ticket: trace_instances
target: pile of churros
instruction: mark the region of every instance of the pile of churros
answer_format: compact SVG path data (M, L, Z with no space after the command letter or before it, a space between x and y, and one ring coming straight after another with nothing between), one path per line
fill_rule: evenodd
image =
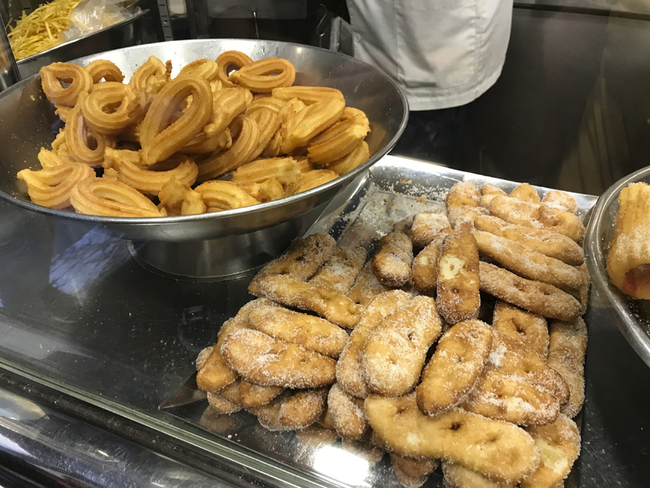
M42 147L38 157L42 169L19 171L17 177L26 183L28 195L35 204L57 209L71 209L79 213L123 217L147 217L189 215L240 208L278 199L315 188L351 171L370 158L370 149L364 139L371 129L364 111L346 105L343 94L337 89L326 87L294 86L295 68L289 61L277 57L254 61L239 51L226 51L215 60L199 59L183 67L175 78L171 77L172 65L153 56L139 67L127 85L120 68L108 60L95 60L85 67L67 63L54 63L39 70L43 91L65 125L48 149Z
M581 316L585 313L590 281L580 243L585 233L574 198L563 192L549 191L542 200L534 188L524 183L508 194L494 186L456 183L446 195L446 212L421 212L395 225L394 231L380 239L370 260L366 246L355 244L339 247L331 236L320 233L296 240L285 254L264 267L250 283L249 292L256 297L221 327L216 344L203 350L197 359L197 385L206 392L210 406L223 415L244 409L257 417L261 425L273 431L295 430L299 440L308 444L341 442L342 447L365 457L372 466L388 452L396 475L405 487L420 487L440 464L447 485L459 488L492 487L561 487L580 451L580 434L574 419L583 407L587 329Z

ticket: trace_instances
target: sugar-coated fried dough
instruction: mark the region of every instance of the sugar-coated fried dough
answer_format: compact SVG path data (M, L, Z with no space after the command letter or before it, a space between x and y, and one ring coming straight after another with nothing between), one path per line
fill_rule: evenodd
M561 405L567 402L569 398L569 389L566 383L558 372L548 366L542 358L526 346L523 342L493 330L492 350L488 359L487 368L496 370L502 373L516 375L536 387L550 393L556 397Z
M280 408L278 419L282 425L298 429L304 428L316 422L321 415L325 407L328 392L326 388L303 390L294 392L290 398L283 402Z
M527 183L522 183L512 190L510 197L518 198L522 200L534 203L540 203L540 198L538 192L531 185Z
M407 393L413 389L419 380L428 349L440 335L442 326L433 297L417 296L399 310L387 317L370 333L362 350L361 361L366 382L371 391L389 396L397 396Z
M506 192L500 188L490 184L486 184L481 186L480 190L481 196L480 205L485 208L489 208L489 206L493 198L497 196L507 196Z
M267 404L251 408L246 411L256 416L261 426L272 432L279 431L285 431L294 430L294 427L282 424L279 419L282 406L292 397L292 393L290 391L286 391Z
M414 246L420 247L424 248L443 232L451 229L447 215L443 212L424 211L419 213L414 216L413 223L411 229L411 239Z
M552 425L534 427L529 430L541 455L540 464L537 470L530 476L521 482L521 488L555 488L559 483L562 487L563 480L567 477L580 452L580 435L576 423L561 413L557 420Z
M499 481L495 481L488 478L482 474L471 470L460 464L447 462L442 462L442 469L444 477L445 485L451 488L515 488L515 483L507 483Z
M438 259L443 240L448 233L444 232L432 240L413 260L412 281L416 289L424 293L431 294L435 292L437 287L438 267Z
M523 277L550 284L556 286L577 289L582 285L582 275L576 268L559 260L531 250L517 242L482 231L475 231L473 235L477 242L479 252L497 262L507 269L512 271Z
M447 236L443 241L438 261L437 292L436 302L440 315L450 324L477 317L480 305L479 282L479 256L476 241L470 233L456 233Z
M285 309L262 302L261 304L250 312L249 319L250 327L265 333L277 339L300 345L324 355L338 357L348 339L348 334L337 326L321 318Z
M538 220L544 228L554 231L567 236L580 244L583 240L585 232L584 226L580 218L574 214L545 204L541 204L539 209Z
M457 324L453 326L443 334L433 355L422 375L422 381L416 390L418 408L427 415L433 415L457 406L467 395L476 383L485 367L492 346L492 331L488 325L478 320L468 320Z
M559 404L557 399L551 394L541 390L520 379L516 375L504 374L494 370L487 370L482 376L467 400L462 404L465 410L491 418L507 421L521 426L544 425L554 422L559 413Z
M474 224L475 220L480 217L489 213L487 209L483 207L479 207L464 205L466 206L452 207L448 207L447 211L448 215L448 219L453 230L457 232L461 232L463 231L468 232L474 229L475 225Z
M581 308L580 315L584 315L587 311L589 296L589 292L591 283L591 279L587 265L585 263L577 267L580 272L582 276L583 283L578 292L578 298L581 304Z
M386 286L393 287L398 287L403 285L411 278L411 266L413 258L412 245L411 241L406 234L399 232L392 232L381 239L377 246L377 252L372 260L372 265L373 271L379 282Z
M390 290L390 288L380 283L373 273L371 260L364 266L347 296L352 300L352 301L365 307L375 297L380 294Z
M494 329L506 335L523 341L528 347L539 355L544 359L547 357L549 344L549 335L547 322L545 318L539 315L524 310L500 300L497 300L494 311L492 324Z
M584 261L584 253L581 247L574 241L568 237L547 229L535 229L509 223L497 217L491 216L481 216L476 219L475 224L476 229L490 233L519 243L534 251L538 252L550 257L555 258L571 265L581 265Z
M422 459L417 459L401 456L391 452L390 456L392 467L400 482L405 488L419 488L426 482L430 474L436 469L439 464L438 460L430 458Z
M250 408L260 406L268 403L279 395L284 391L284 388L275 386L261 386L242 379L239 384L239 402L243 408Z
M290 307L313 312L335 324L343 327L354 328L358 321L363 307L356 304L346 296L337 293L328 288L320 287L304 282L291 275L275 275L266 277L258 282L259 295Z
M368 429L368 425L364 410L363 401L350 395L343 390L337 382L331 388L328 395L327 409L331 417L335 429L341 437L360 439Z
M568 193L556 190L551 190L544 195L541 201L546 204L550 206L558 208L575 214L578 208L575 198L568 194Z
M205 365L212 352L214 347L213 346L209 346L200 351L200 352L195 361L197 371L201 370Z
M232 402L226 399L218 393L208 392L207 397L210 406L220 414L229 414L234 413L241 410L241 405Z
M337 249L333 255L309 282L313 285L321 287L329 288L343 295L347 295L362 269L366 260L367 255L364 248L359 246L342 249Z
M336 366L337 383L348 393L356 397L364 398L369 394L361 364L361 353L370 334L382 321L386 317L392 314L408 303L412 297L399 289L378 294L368 305L362 315L358 324L352 332L349 339L340 356Z
M560 374L568 385L570 393L569 400L562 407L561 412L571 418L575 417L581 410L584 402L585 393L584 388L584 365L587 343L587 329L583 320L579 318L569 323L552 321L549 328L550 340L547 364Z
M480 262L479 266L481 290L502 300L545 317L568 321L575 319L581 313L581 305L574 297L554 286L544 283L523 278L507 270L485 262Z
M451 207L457 207L468 206L475 207L479 206L480 196L478 188L474 185L468 182L460 182L453 185L446 196L446 205L448 209Z
M329 409L327 405L326 405L324 410L321 415L317 421L318 425L322 426L324 428L332 430L335 430L335 428L333 420L329 412Z
M374 395L369 396L365 402L366 414L371 426L378 436L390 445L395 453L416 458L431 457L463 464L469 468L505 481L518 482L533 472L539 464L539 454L531 436L517 426L506 422L489 419L475 414L456 410L429 417L419 411L413 394L404 397L390 398Z
M215 393L220 397L235 405L242 407L240 400L240 389L241 379L238 378L233 382Z
M330 236L326 234L314 234L304 238L298 238L293 241L287 252L278 258L270 262L254 277L249 286L248 291L254 295L258 295L259 291L259 281L268 276L277 275L289 274L301 280L305 281L315 274L318 269L332 256L336 248L336 241Z
M302 346L277 340L259 331L247 329L242 329L229 335L224 339L221 349L223 359L227 365L245 379L254 383L264 386L280 386L286 388L314 388L331 384L335 379L335 360L317 353Z

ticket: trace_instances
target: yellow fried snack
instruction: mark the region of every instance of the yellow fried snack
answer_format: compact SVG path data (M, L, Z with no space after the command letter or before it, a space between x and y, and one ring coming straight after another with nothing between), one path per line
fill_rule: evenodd
M345 392L337 382L331 388L328 395L328 412L331 417L333 425L338 434L347 438L360 439L366 432L368 428L367 420L364 411L363 400L354 397Z
M238 412L242 408L241 405L232 402L225 398L218 393L210 392L206 395L210 406L220 414L229 414Z
M349 339L340 356L336 366L337 383L349 394L359 398L364 398L370 393L365 381L364 372L361 366L361 353L370 334L386 317L396 312L410 301L411 296L400 290L396 290L378 294L372 299L363 312L358 324L352 332Z
M445 483L451 488L516 488L514 483L508 483L489 479L482 474L471 470L457 463L443 462L442 467Z
M317 102L304 108L299 112L291 116L282 126L282 138L281 151L287 154L300 147L304 146L317 135L324 131L339 121L345 107L345 102L335 98L330 98L325 100Z
M150 56L147 61L138 68L133 75L129 83L132 89L137 93L144 93L150 95L154 95L160 91L170 79L171 71L171 62L164 63L159 59L154 56Z
M296 277L297 279L305 281L315 274L320 267L332 256L336 248L336 241L330 236L326 234L314 234L304 238L296 238L291 245L285 254L270 262L259 272L258 272L249 285L248 292L253 295L259 295L259 282L268 276L289 274Z
M271 387L258 385L242 379L239 383L239 402L243 408L251 408L267 404L279 395L284 392L284 388L275 386L271 386Z
M448 209L452 207L462 207L467 206L474 207L478 207L480 202L480 196L478 188L474 185L468 182L460 182L453 185L447 194L445 202Z
M576 268L561 261L531 250L516 242L487 232L476 231L472 234L476 240L480 254L488 257L510 270L523 277L560 287L578 289L582 284L582 275Z
M559 373L567 384L570 392L569 399L562 407L561 412L571 418L575 417L581 410L584 402L585 393L584 376L584 365L587 343L587 329L583 320L579 318L569 323L552 321L549 328L550 341L548 358L547 362L549 366Z
M534 229L514 224L510 224L497 217L491 216L479 216L474 222L476 229L490 233L516 242L532 250L562 261L571 265L581 265L584 261L584 253L581 247L574 241L568 237L549 230L541 229Z
M212 81L217 79L219 67L216 62L206 58L192 61L183 67L177 76L196 76L204 78L208 81Z
M293 430L305 428L317 421L324 408L327 391L324 389L318 389L314 390L302 390L294 392L286 392L269 403L261 406L252 408L247 411L257 416L260 424L269 430L274 431Z
M138 123L146 113L147 105L142 105L128 85L116 82L105 82L95 87L89 95L79 99L82 113L88 126L96 132L106 134L114 134L120 132L130 125Z
M436 238L441 234L451 230L450 224L445 213L441 212L425 211L415 215L411 229L411 239L414 246L423 248L427 246Z
M241 329L226 336L221 347L221 352L224 362L246 380L264 386L280 386L286 388L313 388L331 384L335 381L335 360L317 353L302 346L277 340L257 330Z
M464 205L466 206L450 207L447 208L448 219L453 230L457 232L467 232L472 231L475 227L474 222L480 217L489 213L487 209L483 207Z
M281 125L281 119L277 113L269 109L263 108L255 111L251 114L246 116L254 120L257 124L259 129L259 137L257 147L252 153L250 157L252 159L257 158L265 149Z
M316 164L325 164L334 162L344 157L355 149L364 139L370 131L369 121L362 111L361 114L338 122L334 125L310 141L308 148L308 156L310 160Z
M522 341L532 350L544 359L547 357L549 344L549 333L546 319L539 315L526 311L498 299L495 305L492 324L494 329L506 335Z
M537 470L527 478L521 482L521 488L553 488L561 484L570 472L572 467L580 452L580 436L576 423L561 413L557 420L551 425L535 427L529 430L541 455L540 464Z
M427 294L432 294L437 290L438 272L438 260L440 253L441 247L445 237L450 230L445 228L445 231L431 241L413 260L412 275L412 281L414 286L420 291Z
M260 183L272 177L276 178L282 185L290 185L296 182L300 174L297 162L293 157L281 157L277 158L260 159L245 164L241 166L233 173L231 181L236 183L245 182L253 182Z
M337 248L334 254L330 259L318 272L314 277L309 280L309 283L316 286L329 288L341 294L346 295L350 290L366 261L366 252L364 248L359 246L343 249Z
M212 353L214 346L209 346L201 350L195 361L197 372L203 368L207 362L207 361Z
M276 275L263 278L257 284L259 295L290 307L294 307L302 310L311 311L337 325L348 328L353 328L358 323L362 308L347 297L327 288L317 286L303 282L294 276L288 275Z
M438 261L437 286L437 295L436 302L440 314L450 324L477 317L480 305L479 282L479 258L477 244L473 236L468 233L456 233L446 236L442 244Z
M347 296L352 300L352 301L365 307L378 295L389 290L389 288L379 282L373 273L371 261L368 261L364 266Z
M81 102L74 106L69 112L65 128L65 141L69 154L74 161L86 164L92 167L97 167L101 166L106 148L114 146L115 142L114 136L99 133L94 131L87 125L81 110L81 105L84 99L87 95L81 92L80 97Z
M614 237L610 245L607 264L607 270L612 284L633 298L650 299L650 280L648 280L648 271L650 267L650 186L645 183L632 183L622 190L619 195L619 209L616 219Z
M432 417L428 417L420 412L415 401L415 395L393 398L371 395L365 401L366 414L373 431L398 454L413 457L431 457L453 462L457 462L489 476L512 482L520 481L533 472L539 464L539 453L531 436L517 426L506 422L494 420L463 411L451 411Z
M234 87L235 85L233 82L229 80L229 73L233 68L238 69L242 68L242 67L253 63L253 60L247 55L239 51L231 50L232 51L227 51L220 54L215 61L218 66L218 72L217 77L222 83L224 87Z
M472 392L462 405L465 410L491 418L507 421L521 426L544 425L554 422L559 413L559 404L557 399L551 394L541 390L521 379L516 375L504 374L494 370L487 370L482 376Z
M344 96L340 91L334 88L325 87L303 86L291 86L289 87L280 87L272 89L272 97L284 101L288 101L292 99L298 99L308 105L331 98L336 98L344 101Z
M556 190L551 190L544 195L541 201L546 204L550 206L558 208L575 214L578 208L575 198L568 194L568 193Z
M228 80L252 91L258 93L271 93L274 88L291 86L295 79L295 67L288 61L281 58L275 58L269 57L242 66L228 76Z
M481 186L480 191L481 197L480 201L480 205L485 208L489 208L489 205L493 198L497 196L507 196L507 193L499 187L490 184L486 184Z
M121 182L100 178L91 177L80 180L72 190L70 197L70 203L77 213L93 215L125 217L161 217L160 211L149 199L133 188Z
M492 344L492 331L488 325L478 320L467 320L453 326L443 334L433 355L422 375L422 381L416 390L418 408L427 415L433 415L457 406L474 386L486 365Z
M264 108L273 111L279 115L281 109L285 105L286 101L275 97L268 97L256 98L250 103L246 109L246 116L250 115L256 111ZM279 120L282 122L282 119Z
M168 216L181 215L192 215L205 213L207 208L200 193L192 189L188 184L184 184L180 182L173 176L162 187L158 195L160 203L160 207L166 211Z
M361 361L366 382L371 391L389 396L398 396L409 392L414 388L420 377L428 349L440 335L442 325L437 312L434 299L426 296L417 296L402 308L386 318L370 333L362 350Z
M372 265L373 271L379 282L386 286L393 287L403 286L411 278L411 266L413 259L413 254L411 241L407 235L401 232L397 231L384 236L377 245L377 251L372 260Z
M527 183L522 183L512 190L509 196L515 198L526 201L534 203L539 203L540 199L539 195L535 189L531 185Z
M213 180L202 183L194 189L201 195L206 206L208 212L233 209L254 205L261 203L246 192L231 182L219 180Z
M353 170L370 159L371 154L367 142L363 141L351 151L345 156L337 160L331 162L326 165L328 169L332 170L339 175L343 175Z
M390 456L392 467L401 484L407 488L418 488L426 482L430 474L436 469L439 464L438 460L430 458L421 459L417 459L399 455L391 452Z
M250 326L277 339L300 345L324 355L338 357L348 339L347 333L340 328L321 318L281 308L264 300L250 312L249 319Z
M257 200L261 202L267 202L279 199L285 197L285 192L281 183L274 176L260 183L251 182L243 183L235 182L235 184L244 190Z
M27 191L33 203L55 209L62 209L70 206L70 199L74 188L80 181L94 177L94 172L89 165L78 163L65 163L52 154L47 160L51 161L55 158L62 163L55 166L49 166L45 164L43 169L36 171L25 169L17 172L17 178L27 183Z
M335 179L338 178L338 174L331 170L327 169L318 169L309 171L300 174L294 185L287 189L287 194L297 194L315 188Z
M41 80L42 89L49 101L58 106L72 107L76 105L78 98L81 93L90 93L93 88L93 79L86 69L80 66L69 63L54 63L40 68L39 73ZM63 87L63 82L68 85Z
M480 289L504 301L545 317L568 321L575 319L581 313L581 305L574 297L558 288L548 284L522 278L507 270L485 262L479 262Z

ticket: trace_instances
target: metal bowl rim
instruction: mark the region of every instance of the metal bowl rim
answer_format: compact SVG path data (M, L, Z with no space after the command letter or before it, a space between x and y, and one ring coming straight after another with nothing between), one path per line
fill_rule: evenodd
M207 220L221 220L241 215L251 214L273 208L279 208L289 205L298 200L307 199L347 181L348 183L383 157L392 149L402 135L408 121L409 109L408 101L402 90L392 78L382 71L366 62L341 53L337 53L323 48L295 43L279 41L267 41L262 41L268 43L294 46L317 51L322 51L351 59L355 62L369 67L384 77L395 89L403 103L404 111L398 128L394 136L375 154L367 161L350 172L324 184L304 192L277 200L251 206L217 212L194 215L157 217L108 217L75 213L44 207L0 191L0 198L33 211L59 217L96 224L101 223L126 225L149 224L171 224ZM143 45L139 45L90 55L68 61L72 63L79 63L90 57L96 57L103 54L141 49ZM168 41L163 44L200 44L210 40L202 39ZM218 39L218 42L259 43L259 40L227 38L229 39ZM15 85L4 93L9 93L21 87L39 74L35 74Z

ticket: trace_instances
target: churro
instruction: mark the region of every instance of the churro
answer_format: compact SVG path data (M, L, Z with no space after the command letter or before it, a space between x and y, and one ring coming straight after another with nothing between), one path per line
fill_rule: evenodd
M399 231L390 233L382 238L377 245L377 251L372 260L372 269L379 282L386 286L395 287L404 285L411 278L411 267L413 259L412 244L408 236Z
M82 180L71 190L70 203L78 213L94 215L125 217L159 217L160 213L156 206L149 199L133 188L121 182L93 177L89 177Z
M370 151L367 142L363 141L349 153L340 159L330 162L325 166L339 175L343 175L353 170L367 161L370 157Z
M81 109L81 105L86 94L82 93L80 97L81 102L71 109L69 113L65 128L65 139L68 151L73 159L78 162L86 164L92 167L97 167L101 166L106 148L114 146L115 141L112 136L99 133L94 131L87 126Z
M272 89L272 97L280 100L287 101L294 99L298 99L308 105L331 98L336 98L344 101L344 97L340 90L334 88L326 87L298 86L290 86L288 87L280 87Z
M206 212L207 208L200 193L197 192L188 185L180 182L173 176L163 185L158 195L161 209L165 209L168 216L201 214Z
M316 136L338 122L345 107L345 102L335 98L330 98L313 104L304 108L290 117L282 126L282 137L281 150L285 153L290 153L294 150L305 145Z
M439 464L438 460L432 458L418 459L408 457L393 453L390 454L391 465L401 484L407 488L419 488L426 482L430 474L436 469Z
M17 172L17 178L25 182L27 186L27 191L33 203L55 209L62 209L70 206L70 200L74 187L81 181L87 178L94 178L94 171L87 164L58 162L54 165L43 164L43 169L36 171L25 169ZM47 160L52 161L56 156L51 154Z
M228 76L228 80L254 92L261 93L271 93L274 88L291 86L295 79L295 67L288 61L281 58L265 58L239 67L239 69L233 72Z
M231 50L220 54L215 61L218 66L218 71L217 76L225 88L226 87L232 87L236 85L233 82L229 80L229 72L233 69L239 69L253 63L253 60L247 55L239 51Z
M504 334L514 338L520 340L541 357L544 359L548 356L549 336L547 322L545 318L537 314L532 313L500 300L497 300L494 309L493 320L492 324L494 329Z
M446 213L442 212L425 211L417 214L414 217L411 229L411 239L414 246L424 248L442 233L448 233L451 229L449 221L447 218Z
M108 60L94 60L88 64L85 68L91 76L94 84L99 83L102 79L107 82L115 82L122 83L124 79L124 76L120 69L112 62Z
M203 183L196 187L195 191L201 195L208 211L217 211L235 209L253 205L261 203L246 192L231 182L219 180L211 180Z
M143 93L149 95L155 95L160 91L171 78L171 62L164 63L159 59L154 56L150 56L147 61L138 68L133 75L129 83L134 92L139 93Z
M313 139L308 146L308 155L310 160L317 164L324 164L331 163L342 158L354 150L363 140L370 131L369 121L363 112L362 114L339 122L334 125Z
M116 82L104 82L95 87L88 96L80 98L81 110L88 126L96 132L106 134L116 134L128 126L137 122L144 116L147 107L143 107L139 102L135 100L135 95L128 85Z
M331 170L327 169L317 169L301 173L295 183L287 190L288 194L296 194L309 190L338 178L338 174Z
M90 93L93 88L93 78L87 70L80 66L74 64L57 62L40 68L39 72L42 88L48 100L57 106L74 107L77 103L78 98L81 93ZM68 84L64 87L62 83Z

